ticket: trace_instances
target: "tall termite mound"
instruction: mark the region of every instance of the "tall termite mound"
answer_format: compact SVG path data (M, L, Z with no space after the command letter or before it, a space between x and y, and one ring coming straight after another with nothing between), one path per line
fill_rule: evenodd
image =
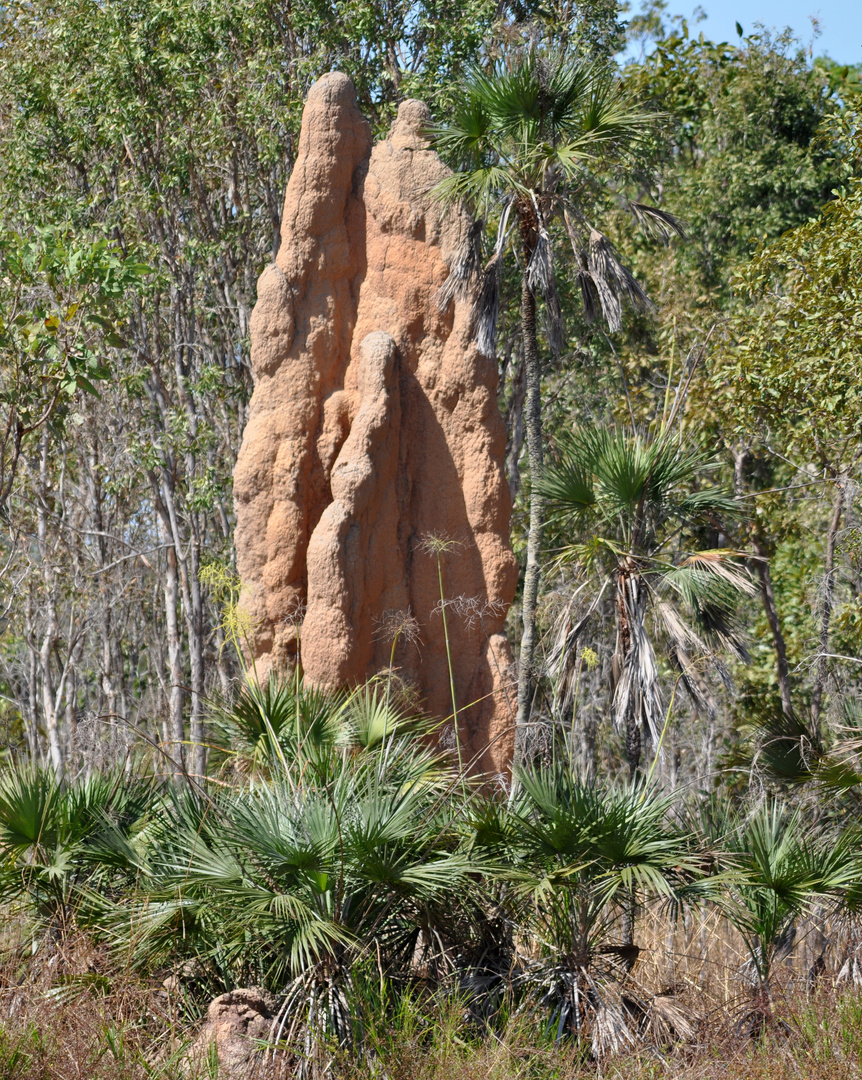
M443 207L431 191L448 170L428 144L426 107L418 101L404 101L387 138L373 146L369 126L358 110L353 85L345 75L332 72L313 85L304 110L298 156L287 189L278 257L261 275L251 326L251 359L256 384L235 475L237 557L257 677L295 662L298 649L305 675L318 685L350 687L389 667L393 639L398 674L415 688L429 713L446 718L452 711L436 548L446 546L439 555L462 743L478 769L490 774L507 770L513 744L509 647L502 625L516 588L517 569L508 538L511 504L503 469L505 434L496 399L497 364L479 352L471 335L472 297L456 300L442 310L435 297L471 224L465 213Z

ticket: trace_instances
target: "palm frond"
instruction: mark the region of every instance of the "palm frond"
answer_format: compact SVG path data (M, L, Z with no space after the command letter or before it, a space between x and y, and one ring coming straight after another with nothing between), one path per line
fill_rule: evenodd
M618 259L610 241L595 228L590 233L586 255L586 265L581 271L588 273L599 299L604 317L611 332L619 332L622 328L622 299L627 298L634 306L653 311L654 306L644 290L627 267Z
M685 239L687 235L685 224L674 215L660 208L633 201L628 204L636 221L646 235L660 239L666 243L673 234Z
M502 256L496 253L483 269L480 289L473 308L474 333L477 347L482 354L490 358L496 356L496 328L499 311L500 278L502 269Z
M664 708L662 700L658 667L653 646L645 625L647 598L637 575L627 575L621 578L618 587L619 600L625 611L627 639L627 647L622 651L620 676L614 691L614 720L618 730L625 731L631 717L653 745L657 747L664 720Z
M468 299L481 272L481 241L484 222L481 218L470 223L466 231L459 249L454 259L448 276L435 295L435 303L440 311L445 311L453 301Z

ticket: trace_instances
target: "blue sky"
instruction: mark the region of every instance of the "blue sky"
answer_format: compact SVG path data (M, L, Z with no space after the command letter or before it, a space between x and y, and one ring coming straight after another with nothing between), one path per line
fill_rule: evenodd
M745 34L752 32L756 22L781 29L789 25L807 47L812 37L810 16L817 16L821 33L813 46L815 56L827 54L839 63L854 64L862 63L862 0L702 0L701 5L707 15L706 20L696 25L692 19L696 0L670 0L666 14L680 14L689 19L690 34L695 37L702 31L709 39L733 42L737 40L736 22L740 22ZM630 6L633 13L640 6L634 1Z

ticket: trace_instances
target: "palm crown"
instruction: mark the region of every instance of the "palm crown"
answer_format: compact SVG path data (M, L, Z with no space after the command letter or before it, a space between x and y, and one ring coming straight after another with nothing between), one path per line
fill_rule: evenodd
M465 201L478 215L498 221L494 254L486 269L478 340L491 352L496 304L487 304L505 247L519 240L530 285L544 297L552 319L558 318L548 229L555 218L562 218L573 250L588 319L601 310L612 329L620 329L621 295L646 305L648 299L629 271L618 261L608 240L585 219L584 204L587 193L596 194L605 184L609 172L626 164L656 118L633 105L607 68L556 54L530 53L513 69L499 63L489 74L477 69L465 86L461 105L448 122L434 128L436 146L456 171L437 188L446 199ZM683 232L679 223L668 213L637 202L627 202L637 219L651 230ZM468 248L475 238L469 238L462 259L474 268L477 254ZM449 290L465 277L463 265L451 275Z
M537 479L543 467L541 381L536 322L537 296L544 300L549 342L555 352L562 348L562 315L556 290L550 227L560 217L573 252L587 318L602 313L612 330L621 328L622 298L648 305L647 297L628 269L617 258L609 241L586 220L585 208L602 186L601 178L624 162L655 118L631 105L607 68L533 48L511 67L500 62L489 74L476 69L462 88L461 103L447 123L434 128L436 146L456 170L437 187L443 199L466 202L479 220L465 233L464 244L438 297L443 308L456 296L468 297L482 264L481 235L484 221L497 221L493 253L481 272L481 285L474 308L477 344L489 357L494 354L502 263L507 247L518 245L522 270L520 314L526 382L525 428L531 475ZM536 638L535 623L543 523L543 498L537 491L530 503L530 521L523 594L523 633L520 647L517 726L523 732L529 718ZM664 233L683 231L676 221L663 211L633 203L629 205L641 222Z
M716 644L730 648L742 659L746 655L733 629L733 614L740 594L752 591L748 577L732 562L738 553L728 548L704 549L697 543L697 527L717 527L721 520L740 511L736 498L717 487L699 487L702 475L718 465L674 436L663 435L652 441L616 428L576 432L563 441L559 463L546 468L539 487L549 503L562 538L558 563L576 562L584 573L597 570L615 583L616 633L614 710L616 724L625 731L627 755L633 773L638 765L643 734L656 743L664 719L655 651L646 624L650 610L669 639L671 657L697 706L709 707L709 694L692 661L692 653L709 656ZM564 673L575 643L568 630L556 648L553 664Z

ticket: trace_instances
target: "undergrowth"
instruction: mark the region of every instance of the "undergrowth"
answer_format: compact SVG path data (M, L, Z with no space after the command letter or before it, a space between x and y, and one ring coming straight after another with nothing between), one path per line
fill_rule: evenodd
M381 1029L368 1032L367 1051L361 1058L337 1054L330 1074L340 1080L473 1080L660 1080L679 1076L692 1080L838 1080L862 1075L862 1000L854 989L836 990L828 985L812 993L789 994L776 1005L775 1022L758 1038L743 1037L735 1028L731 1011L709 1017L691 1042L655 1046L615 1057L600 1067L572 1043L558 1044L529 1016L513 1016L504 1027L493 1032L469 1021L460 1002L405 999ZM124 972L93 970L93 959L82 945L70 965L55 964L32 979L9 985L23 972L4 968L0 1002L0 1080L240 1080L239 1075L220 1070L213 1058L195 1061L188 1054L195 1027L183 1024L163 988L143 986ZM284 1080L296 1074L291 1062L264 1063L263 1058L241 1075L242 1080Z

